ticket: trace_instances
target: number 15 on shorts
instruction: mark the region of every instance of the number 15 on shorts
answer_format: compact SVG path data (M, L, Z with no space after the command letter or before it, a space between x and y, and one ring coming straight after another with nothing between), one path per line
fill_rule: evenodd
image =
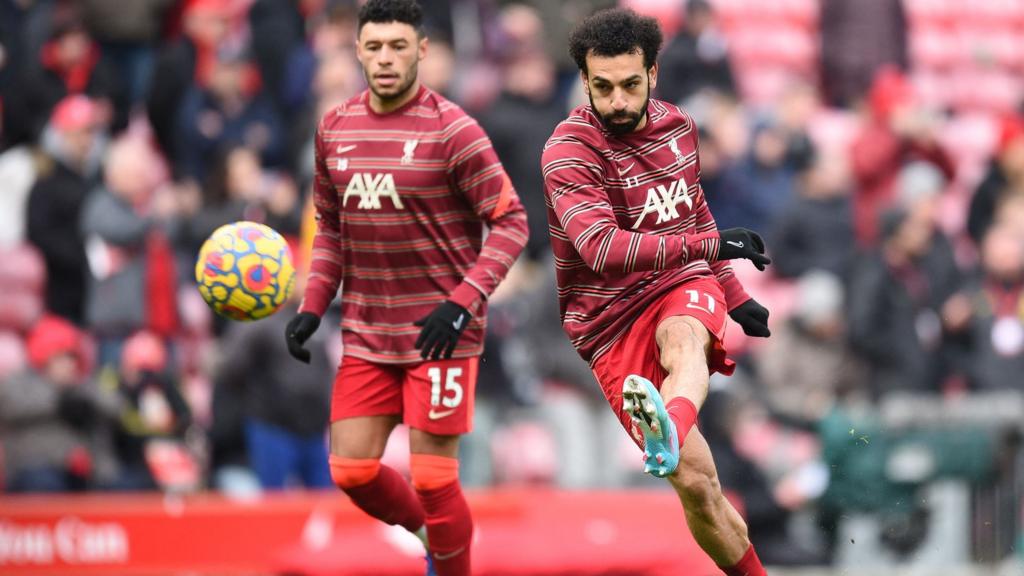
M428 377L431 382L431 392L430 403L432 407L442 406L446 408L457 408L463 400L463 386L459 381L463 374L463 367L449 367L445 369L438 367L430 367L428 371Z

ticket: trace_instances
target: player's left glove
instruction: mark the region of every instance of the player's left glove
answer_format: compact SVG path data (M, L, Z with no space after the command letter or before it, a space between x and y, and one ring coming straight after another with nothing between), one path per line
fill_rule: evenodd
M770 337L770 332L768 325L769 311L753 299L751 298L729 312L730 317L743 328L745 334L749 336L760 337Z
M414 323L413 325L423 327L415 343L415 347L421 351L422 358L437 360L441 358L450 359L454 351L459 338L471 319L471 313L461 306L451 301L446 300L435 308L432 312Z

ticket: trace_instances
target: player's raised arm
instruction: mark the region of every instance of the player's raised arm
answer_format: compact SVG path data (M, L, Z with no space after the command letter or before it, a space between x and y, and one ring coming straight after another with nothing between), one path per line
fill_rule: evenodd
M477 122L468 116L461 120L466 123L452 136L449 168L455 185L472 206L474 211L490 228L476 262L450 296L450 300L468 309L481 297L487 298L504 278L525 246L528 239L527 215L487 136Z

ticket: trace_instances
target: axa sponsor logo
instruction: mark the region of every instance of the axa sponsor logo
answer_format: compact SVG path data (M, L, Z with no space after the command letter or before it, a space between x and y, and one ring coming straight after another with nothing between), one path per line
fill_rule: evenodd
M693 202L687 192L687 183L681 178L674 181L667 187L663 184L648 188L646 195L646 199L643 210L632 227L633 229L637 229L649 214L657 214L656 224L662 224L677 218L680 216L676 206L681 203L685 203L688 209L693 209Z
M382 208L382 197L388 198L396 209L403 209L404 207L395 186L393 175L389 173L381 173L373 174L356 172L350 179L342 199L342 205L346 206L350 197L355 196L359 197L358 209L371 210L378 210Z

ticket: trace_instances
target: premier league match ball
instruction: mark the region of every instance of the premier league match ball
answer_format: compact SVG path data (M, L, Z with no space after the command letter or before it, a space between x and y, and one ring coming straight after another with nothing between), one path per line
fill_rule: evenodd
M195 273L199 291L206 303L219 315L235 321L255 321L275 313L287 300L293 288L295 272L290 249L283 236L268 226L253 222L241 221L219 227L205 242L199 252Z

